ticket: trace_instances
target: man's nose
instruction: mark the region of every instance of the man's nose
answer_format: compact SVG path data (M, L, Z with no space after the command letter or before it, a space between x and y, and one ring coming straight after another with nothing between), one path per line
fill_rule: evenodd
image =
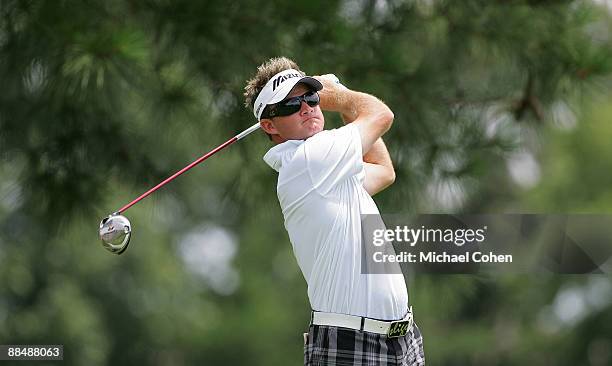
M310 106L303 100L301 101L300 110L300 114L304 114L310 112L314 108Z

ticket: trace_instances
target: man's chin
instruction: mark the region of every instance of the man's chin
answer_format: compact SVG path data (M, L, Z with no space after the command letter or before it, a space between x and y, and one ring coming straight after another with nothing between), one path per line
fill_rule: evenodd
M315 127L309 131L306 135L305 139L309 138L315 135L323 130L321 127Z

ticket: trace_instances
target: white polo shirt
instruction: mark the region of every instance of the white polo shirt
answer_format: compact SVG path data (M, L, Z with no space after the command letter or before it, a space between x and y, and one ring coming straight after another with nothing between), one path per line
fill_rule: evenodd
M308 295L313 310L354 315L386 320L400 319L407 313L408 293L402 274L361 274L361 214L379 214L378 208L363 186L365 175L360 134L357 126L349 124L341 128L323 131L305 140L290 140L272 147L264 156L264 161L279 173L277 192L285 224L297 261L308 284Z

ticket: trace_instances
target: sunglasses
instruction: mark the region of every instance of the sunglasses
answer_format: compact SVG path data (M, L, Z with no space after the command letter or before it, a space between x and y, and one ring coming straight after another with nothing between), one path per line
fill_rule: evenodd
M308 106L313 107L319 105L320 101L320 97L316 91L309 91L302 95L293 97L274 104L267 107L262 116L262 118L269 118L287 116L291 115L297 112L301 109L301 104L303 100Z

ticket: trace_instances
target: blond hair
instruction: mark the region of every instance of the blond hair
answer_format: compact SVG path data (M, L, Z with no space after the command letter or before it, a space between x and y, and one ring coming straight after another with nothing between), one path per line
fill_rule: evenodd
M294 69L304 74L299 68L299 66L292 60L285 57L277 57L269 60L260 65L257 69L257 71L253 78L247 81L244 94L245 98L245 106L252 110L256 99L259 94L268 81L276 74L287 69Z

